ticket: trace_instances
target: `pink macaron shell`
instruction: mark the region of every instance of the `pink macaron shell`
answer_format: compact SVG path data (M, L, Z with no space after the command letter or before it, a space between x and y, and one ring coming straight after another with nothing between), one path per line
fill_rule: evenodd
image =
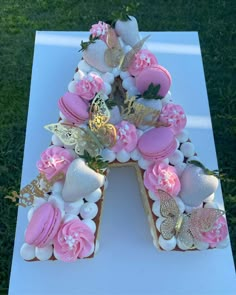
M59 208L54 208L54 216L52 221L50 225L49 226L48 230L46 230L46 235L42 240L40 244L38 245L39 249L40 247L42 248L46 246L51 243L57 233L61 223L61 212Z
M26 230L25 236L25 240L28 244L36 246L39 246L45 238L48 231L50 227L54 217L54 210L52 204L48 203L44 203L43 205L36 209L34 213Z
M70 122L75 123L80 123L85 121L89 118L88 107L89 107L87 102L86 102L80 97L76 94L68 92L64 94L64 96L59 100L58 105L60 110L63 114Z
M172 130L170 128L166 127L161 127L157 128L154 128L144 133L140 138L138 142L138 148L140 152L145 159L154 160L161 160L166 158L172 154L175 150L177 148L177 144Z
M160 89L158 93L160 96L165 97L169 90L171 85L171 76L169 72L163 67L159 65L154 65L154 66L146 68L140 72L140 73L136 78L136 86L139 91L141 94L145 92L148 89L149 85L153 83L156 87L159 83L160 85Z

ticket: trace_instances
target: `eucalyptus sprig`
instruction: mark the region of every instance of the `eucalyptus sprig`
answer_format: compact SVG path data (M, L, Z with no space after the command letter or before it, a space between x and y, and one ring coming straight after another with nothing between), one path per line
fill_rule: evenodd
M156 85L155 85L152 83L151 83L148 88L142 95L138 95L138 97L141 97L145 99L163 99L163 96L161 96L158 94L160 90L161 86L160 84Z
M89 41L85 42L82 40L80 44L81 48L79 51L79 52L82 51L86 50L90 44L92 44L96 42L97 39L98 41L99 37L95 36L97 37L93 37L91 34L89 37Z
M187 162L190 164L192 164L196 166L196 167L200 167L204 172L207 175L211 175L217 177L219 179L224 180L225 178L225 174L222 173L222 171L215 169L216 170L211 170L207 168L200 162L196 160L192 160Z
M96 172L99 173L103 174L106 169L108 168L108 161L106 161L99 155L95 157L92 157L85 149L84 153L85 154L79 157L83 159L84 159L87 165Z

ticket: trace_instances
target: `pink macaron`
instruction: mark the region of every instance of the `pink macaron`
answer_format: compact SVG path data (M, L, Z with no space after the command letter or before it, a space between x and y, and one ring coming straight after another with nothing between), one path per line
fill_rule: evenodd
M60 226L61 220L61 211L50 203L45 203L38 208L37 208L32 217L26 230L25 236L25 240L28 244L36 246L42 248L48 245L53 239L57 233Z
M158 127L160 128L155 128L151 129L143 134L140 138L138 142L138 148L144 159L154 161L161 161L166 158L173 154L177 147L177 143L175 139L173 131L170 128L166 127Z
M60 110L69 122L77 124L81 124L85 122L89 118L89 114L88 110L89 106L87 102L86 102L80 97L76 94L68 92L66 92L63 97L59 100L58 105Z
M158 93L159 96L165 97L170 88L171 84L171 76L169 72L163 67L159 65L154 65L154 66L146 68L140 72L140 73L136 78L136 86L137 88L140 92L142 94L147 90L150 84L154 84L155 86L160 85L160 89Z

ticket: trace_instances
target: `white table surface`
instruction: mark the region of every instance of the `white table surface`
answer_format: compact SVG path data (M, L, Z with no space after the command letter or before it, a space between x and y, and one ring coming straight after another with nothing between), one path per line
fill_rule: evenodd
M19 208L9 291L9 295L68 295L73 294L80 295L149 295L153 294L164 295L177 294L186 295L215 295L220 294L225 295L236 294L235 272L232 256L231 247L221 250L217 250L186 252L158 252L153 246L146 216L143 208L135 175L132 168L116 168L111 171L104 207L100 236L100 249L95 259L79 260L74 263L68 264L58 261L37 262L33 263L25 262L20 256L19 251L23 241L24 232L27 225L27 209ZM57 100L66 92L68 83L72 79L74 71L81 56L78 52L80 41L89 37L87 32L37 32L36 36L26 137L22 179L22 187L30 182L37 174L35 164L41 152L49 145L51 135L42 127L46 124L56 122L58 117ZM174 100L183 106L188 117L188 128L200 159L210 168L217 168L217 161L211 123L203 67L197 32L153 32L147 43L149 49L157 56L159 63L167 68L172 75L173 83L171 90ZM217 192L217 199L222 205L222 195L220 187ZM143 32L143 36L148 34Z

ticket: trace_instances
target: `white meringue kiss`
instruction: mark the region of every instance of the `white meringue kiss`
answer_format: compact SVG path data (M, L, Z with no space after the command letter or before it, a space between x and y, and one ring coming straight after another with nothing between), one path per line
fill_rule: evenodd
M30 245L26 243L24 243L21 248L20 250L20 254L23 259L26 260L31 260L35 258L35 246Z
M176 246L177 242L175 237L174 236L169 240L165 240L162 235L160 235L159 240L159 244L163 250L168 251L169 251L173 250Z
M98 208L96 204L92 202L88 202L82 205L80 210L80 214L83 219L92 219L96 216L98 212Z
M49 245L43 248L40 248L36 247L35 250L35 254L37 258L41 261L45 261L50 259L53 253L53 250L52 245Z
M85 197L85 199L89 202L96 202L101 198L102 194L102 192L100 188L99 188L93 192Z

